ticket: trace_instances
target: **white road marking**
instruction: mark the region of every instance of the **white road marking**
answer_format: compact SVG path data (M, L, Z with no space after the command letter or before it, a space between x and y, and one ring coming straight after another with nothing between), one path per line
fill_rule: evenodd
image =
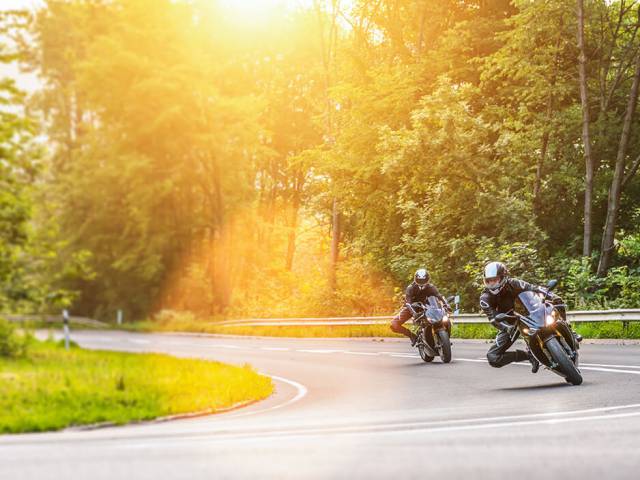
M148 340L138 339L129 339L128 338L129 342L139 344L147 344L152 343Z
M586 363L581 362L580 361L580 365L583 366L605 367L624 368L636 369L640 369L640 366L629 365L609 364Z
M303 398L308 394L308 389L303 384L280 376L272 375L262 372L257 372L263 375L268 376L273 379L293 386L297 392L294 397L280 404L269 407L263 409L250 411L227 415L221 418L227 419L241 417L263 413L275 410L289 406L297 402Z
M208 347L212 348L216 348L235 349L241 349L242 347L234 345L217 344L213 344L211 345L207 345Z
M614 373L626 373L640 375L640 371L628 370L624 370L608 368L600 368L585 366L589 364L579 363L579 370L586 370L607 372ZM469 359L461 358L457 358L453 357L458 361L475 362L488 363L487 360ZM530 366L530 363L526 362L513 362L514 365L526 366ZM631 366L623 366L629 368L636 368Z
M583 367L582 364L579 367L580 370L585 370L598 371L616 373L624 373L640 375L640 371L627 370L611 369L607 368L587 367Z
M270 351L288 351L291 349L284 347L260 347L261 350Z
M210 435L181 437L178 441L174 439L168 440L168 444L183 445L185 441L200 442L239 440L252 440L286 436L293 437L316 435L378 433L407 433L419 431L445 432L522 426L552 424L551 425L570 422L581 422L593 420L604 420L640 416L640 411L599 415L571 416L578 414L586 414L613 411L640 407L640 403L626 405L579 410L517 415L498 417L486 417L452 420L421 422L411 422L387 424L331 426L325 427L313 427L305 429L295 429L267 431L240 432L227 434L214 432ZM145 441L144 447L152 446L151 442ZM167 439L159 438L160 443ZM517 421L503 421L521 419Z
M378 353L368 352L348 351L337 351L340 353L351 355L373 356L376 356L380 355Z
M342 352L339 350L319 349L297 349L296 352L307 353L330 354L328 353L338 353Z

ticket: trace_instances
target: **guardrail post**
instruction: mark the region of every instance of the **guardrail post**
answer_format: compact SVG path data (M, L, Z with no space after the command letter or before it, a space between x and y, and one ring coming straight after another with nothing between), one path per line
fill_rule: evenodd
M622 322L623 330L623 335L625 338L628 337L629 333L629 329L630 323L628 320L626 320Z
M65 345L65 349L69 349L70 340L69 319L69 314L67 309L63 310L63 326Z
M123 319L123 311L120 309L118 309L117 312L117 323L118 325L122 325Z

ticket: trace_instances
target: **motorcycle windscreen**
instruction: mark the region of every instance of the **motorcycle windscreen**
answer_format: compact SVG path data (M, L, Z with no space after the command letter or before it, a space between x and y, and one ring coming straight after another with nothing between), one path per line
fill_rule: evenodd
M429 296L426 303L427 307L427 316L430 320L434 322L438 322L442 320L444 316L444 311L437 297L433 296Z
M519 294L518 298L528 313L528 318L532 322L525 321L530 327L537 328L545 327L546 308L544 303L538 294L528 291Z

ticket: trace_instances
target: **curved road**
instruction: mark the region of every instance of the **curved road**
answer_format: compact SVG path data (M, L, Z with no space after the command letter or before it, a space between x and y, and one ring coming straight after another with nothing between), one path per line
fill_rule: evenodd
M75 332L74 339L88 348L160 352L213 359L233 363L251 363L259 370L274 377L277 392L268 400L228 413L192 419L94 430L0 437L0 479L110 479L335 478L436 478L495 479L499 475L513 475L519 478L640 478L640 345L586 344L580 349L584 384L574 388L546 370L532 376L527 365L510 365L499 370L489 367L484 356L488 346L485 342L454 340L454 359L451 364L423 363L405 341L360 339L270 339L161 334L144 335L119 332Z

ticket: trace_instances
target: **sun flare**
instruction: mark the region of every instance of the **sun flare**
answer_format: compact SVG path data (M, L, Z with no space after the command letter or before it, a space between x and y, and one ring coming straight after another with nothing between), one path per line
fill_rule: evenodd
M292 9L312 4L312 0L219 0L224 9L247 20L258 20L260 16L276 11Z

